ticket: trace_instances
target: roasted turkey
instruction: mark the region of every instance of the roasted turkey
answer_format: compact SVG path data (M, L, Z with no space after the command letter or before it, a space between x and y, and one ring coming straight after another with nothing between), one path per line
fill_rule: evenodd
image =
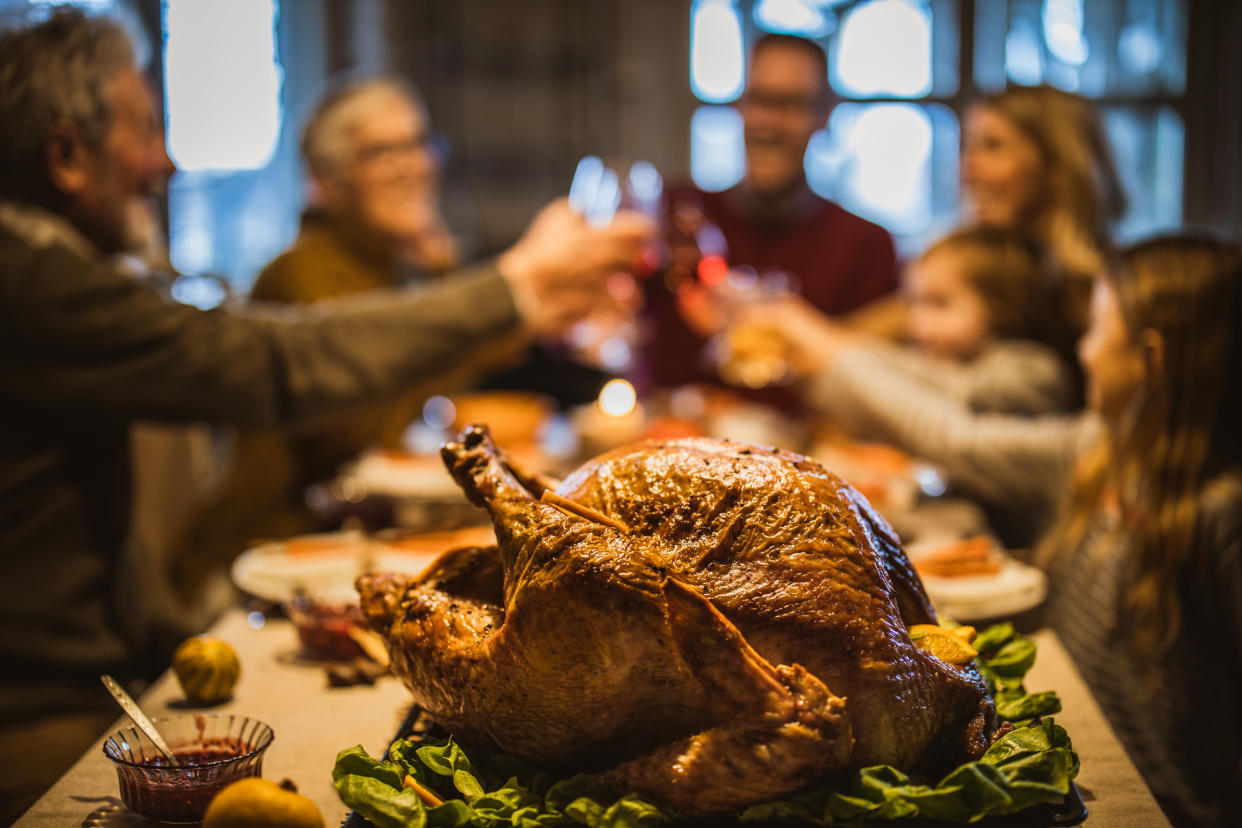
M811 459L787 452L704 438L640 443L602 454L557 485L517 468L497 449L485 427L471 426L441 450L448 469L471 500L489 511L499 546L448 551L419 577L373 573L358 580L367 621L387 639L393 667L425 710L464 744L500 749L536 765L596 772L600 781L619 792L640 792L689 815L723 812L780 796L842 769L879 764L937 767L979 756L985 748L995 712L985 685L972 667L948 664L913 645L907 627L936 621L930 603L891 528L855 490Z

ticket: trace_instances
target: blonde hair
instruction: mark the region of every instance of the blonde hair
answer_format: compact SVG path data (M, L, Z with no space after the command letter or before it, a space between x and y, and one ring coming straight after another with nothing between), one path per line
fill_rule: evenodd
M991 110L1018 128L1039 148L1044 164L1045 198L1030 226L1023 228L1046 247L1063 272L1063 310L1077 327L1084 327L1090 282L1107 262L1111 227L1126 211L1126 200L1096 105L1079 95L1043 85L1039 86L1014 86L979 99L975 104Z
M968 284L980 297L987 311L992 332L998 338L1046 341L1052 336L1051 329L1059 324L1047 275L1043 269L1039 247L1024 234L1008 228L977 226L955 231L933 242L918 258L921 262L941 253L950 252L959 256L960 272Z
M1134 551L1134 577L1124 597L1125 624L1133 651L1154 661L1168 651L1179 631L1181 611L1177 590L1183 568L1212 550L1201 548L1198 521L1204 488L1225 470L1242 468L1242 437L1237 433L1242 411L1242 249L1215 240L1172 235L1151 240L1128 249L1107 276L1129 334L1136 339L1150 330L1163 341L1163 363L1152 375L1124 432L1112 435L1081 461L1058 523L1040 549L1041 558L1052 567L1081 566L1086 562L1073 560L1109 499L1115 498L1122 508L1121 532Z

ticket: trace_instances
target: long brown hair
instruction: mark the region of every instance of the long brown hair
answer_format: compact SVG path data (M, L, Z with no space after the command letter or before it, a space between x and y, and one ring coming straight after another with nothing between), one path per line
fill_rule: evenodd
M1092 278L1103 269L1109 256L1111 227L1126 211L1126 199L1096 105L1081 96L1049 86L1014 86L976 100L976 105L990 109L1015 126L1037 146L1044 162L1045 198L1028 227L1021 228L1045 246L1051 258L1062 270L1063 311L1079 329L1085 324L1087 299Z
M1154 659L1167 652L1178 633L1181 611L1177 591L1184 569L1212 551L1199 547L1198 521L1204 486L1224 471L1242 469L1242 271L1242 249L1210 238L1183 236L1160 237L1129 248L1105 277L1115 292L1126 329L1136 339L1150 330L1163 341L1163 363L1154 367L1134 413L1120 433L1112 434L1081 462L1059 522L1041 549L1041 557L1053 566L1083 565L1073 559L1110 498L1116 498L1122 510L1121 531L1133 550L1135 576L1125 596L1126 625L1134 652Z

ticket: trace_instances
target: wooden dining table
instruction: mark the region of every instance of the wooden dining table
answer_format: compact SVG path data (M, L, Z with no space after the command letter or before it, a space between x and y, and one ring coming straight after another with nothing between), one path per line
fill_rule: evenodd
M209 632L236 647L243 671L233 698L211 712L243 714L269 723L276 736L263 761L263 776L274 780L289 779L318 805L328 827L340 825L349 813L332 786L331 771L338 751L359 744L373 755L383 754L409 710L411 697L397 680L386 675L372 685L329 687L323 664L302 657L295 630L289 621L232 609ZM1076 783L1088 810L1086 826L1137 828L1169 825L1054 634L1046 629L1032 633L1038 645L1038 657L1026 681L1030 691L1055 689L1063 701L1063 711L1055 719L1067 728L1082 764ZM20 828L143 826L159 825L128 811L120 801L116 773L101 749L106 733L16 824ZM151 716L177 715L189 711L173 674L165 673L139 700ZM110 733L129 723L119 721Z

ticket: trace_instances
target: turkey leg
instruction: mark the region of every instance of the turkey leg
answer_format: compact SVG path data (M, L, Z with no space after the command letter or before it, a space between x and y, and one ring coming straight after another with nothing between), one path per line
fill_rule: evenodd
M635 791L668 804L686 815L726 812L799 789L827 773L847 766L854 745L844 701L799 665L774 667L753 650L734 626L701 593L670 579L664 587L671 629L688 667L703 685L721 722L715 727L660 748L598 775L599 781L619 791Z

